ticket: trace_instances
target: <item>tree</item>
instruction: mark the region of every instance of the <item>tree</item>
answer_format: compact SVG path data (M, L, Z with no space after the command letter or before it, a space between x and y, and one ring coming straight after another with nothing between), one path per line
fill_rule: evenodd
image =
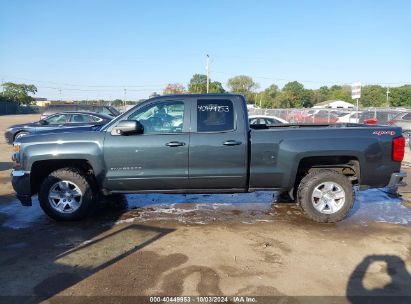
M115 100L111 102L111 105L116 107L123 106L124 104L124 102L120 99L115 99Z
M191 94L202 94L207 93L207 76L202 74L195 74L191 79L189 84L188 85L188 92ZM225 91L221 83L216 81L211 81L211 79L210 78L209 89L209 93L225 93Z
M318 89L319 90L314 90L313 93L313 97L312 101L314 105L315 104L325 101L329 100L330 89L326 86L323 86Z
M227 85L230 89L231 92L245 95L253 91L258 88L258 84L254 82L252 78L248 76L243 75L239 75L229 79Z
M328 97L328 100L342 100L350 103L354 103L353 102L351 95L351 87L347 85L345 86L344 86L335 85L331 86Z
M251 77L243 75L239 75L229 79L227 83L227 85L230 89L231 92L244 95L248 103L255 103L255 90L258 89L259 85L253 81Z
M362 106L367 107L378 107L382 106L386 104L386 100L385 89L382 87L378 85L368 85L370 86L366 86L362 87L361 97L360 101Z
M282 91L274 98L273 105L274 108L290 108L292 105L292 101L290 98L289 94L286 93L288 92L284 92Z
M5 99L21 104L23 104L27 105L31 104L34 100L29 94L36 94L37 92L37 87L33 85L23 84L18 84L10 82L5 82L7 83L3 83L3 88L4 92L2 94Z
M392 106L411 106L411 85L406 85L399 87L390 89L391 92L389 102L391 107Z
M298 108L303 107L309 107L313 105L313 91L305 89L303 85L304 84L302 84L296 81L292 81L294 82L289 82L284 86L282 91L286 93L290 106L290 107L294 107Z
M261 107L266 108L273 108L275 107L274 102L275 98L279 93L278 85L272 84L262 92L258 93L256 101L259 106L261 103Z
M171 83L167 85L163 92L164 95L173 94L182 94L186 92L186 90L184 86L182 84L178 83Z

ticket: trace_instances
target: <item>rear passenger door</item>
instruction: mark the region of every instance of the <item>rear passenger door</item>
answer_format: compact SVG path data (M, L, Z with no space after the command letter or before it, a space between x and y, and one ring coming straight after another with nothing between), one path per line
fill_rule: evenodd
M191 123L189 158L189 185L191 190L200 190L215 189L228 190L233 189L244 190L246 186L247 172L247 131L245 119L242 108L243 102L240 98L208 98L200 98L195 101L195 105L192 109Z

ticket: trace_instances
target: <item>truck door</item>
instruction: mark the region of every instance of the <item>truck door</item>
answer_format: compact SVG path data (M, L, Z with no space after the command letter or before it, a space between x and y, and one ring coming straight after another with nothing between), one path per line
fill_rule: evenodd
M132 192L156 190L161 191L184 189L188 189L188 163L190 104L186 101L175 99L160 99L151 102L140 107L123 120L138 120L144 127L144 133L124 136L111 132L107 132L104 145L104 154L106 170L105 188L109 190L126 191Z
M192 122L192 129L190 133L189 166L189 183L190 189L198 190L207 189L216 189L227 190L236 189L241 192L246 188L247 178L247 151L248 139L247 135L248 127L245 120L243 106L244 108L244 101L238 97L232 97L224 98L220 97L214 97L199 98L193 103L191 120Z

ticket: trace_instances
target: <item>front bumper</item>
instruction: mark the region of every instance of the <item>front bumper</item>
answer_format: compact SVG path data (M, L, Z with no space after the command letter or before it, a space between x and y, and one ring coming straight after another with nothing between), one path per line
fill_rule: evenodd
M387 186L387 187L391 188L395 188L405 186L407 185L405 181L404 180L405 177L407 177L407 173L404 171L399 171L401 172L394 173L392 174L389 182Z
M31 193L30 176L30 172L27 172L19 170L12 170L11 177L12 175L12 185L16 193L16 196L20 201L23 206L32 206Z

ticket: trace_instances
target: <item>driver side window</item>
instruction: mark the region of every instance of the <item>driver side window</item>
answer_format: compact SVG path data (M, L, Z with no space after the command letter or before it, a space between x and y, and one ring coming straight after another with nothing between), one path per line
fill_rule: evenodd
M138 110L129 116L127 120L135 120L140 122L144 127L144 133L181 133L183 129L184 113L184 102L180 101L165 101L152 104Z

